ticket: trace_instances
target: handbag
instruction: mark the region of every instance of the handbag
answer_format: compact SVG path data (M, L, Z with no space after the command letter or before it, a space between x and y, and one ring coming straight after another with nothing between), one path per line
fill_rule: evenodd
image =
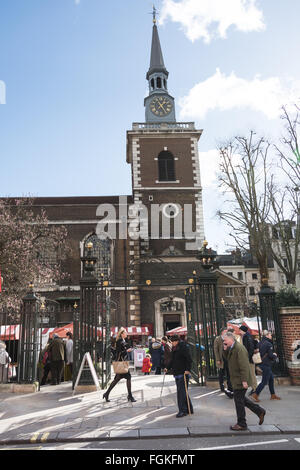
M115 374L124 374L128 373L129 369L129 361L119 360L118 361L114 361L112 362L113 368ZM120 359L120 354L118 359Z
M114 361L112 362L114 373L117 374L124 374L128 373L129 367L129 361Z
M254 364L258 364L262 363L262 359L261 358L260 352L256 352L258 353L254 353L252 357L252 359Z

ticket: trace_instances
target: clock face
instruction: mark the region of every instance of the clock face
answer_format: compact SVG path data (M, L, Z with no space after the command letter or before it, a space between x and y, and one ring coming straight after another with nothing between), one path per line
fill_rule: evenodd
M165 116L169 114L171 112L172 108L172 103L168 98L164 97L155 97L150 103L150 109L153 114L157 116Z

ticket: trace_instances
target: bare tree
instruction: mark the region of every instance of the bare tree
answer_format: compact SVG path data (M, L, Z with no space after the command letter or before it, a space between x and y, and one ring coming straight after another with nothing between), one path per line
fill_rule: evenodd
M267 189L273 185L273 178L269 170L270 165L269 158L270 143L263 138L256 138L255 132L251 131L249 138L243 137L236 137L225 145L219 147L220 155L220 173L219 178L220 186L227 197L225 204L226 210L218 210L219 217L227 223L231 229L231 235L235 241L236 245L243 250L249 246L259 265L261 279L268 279L268 227L267 222L270 210L270 202Z
M298 131L300 123L299 114L299 107L295 105L296 114L292 116L283 106L284 135L279 145L271 144L261 137L257 139L255 134L252 130L249 137L236 137L226 145L220 146L220 168L221 172L219 178L220 185L227 197L225 204L226 210L221 209L218 214L231 228L231 235L235 241L236 245L243 249L248 247L258 262L262 282L268 278L268 259L270 255L285 275L288 283L295 284L299 260L300 234L300 157L298 139ZM271 156L271 150L276 149L277 159Z

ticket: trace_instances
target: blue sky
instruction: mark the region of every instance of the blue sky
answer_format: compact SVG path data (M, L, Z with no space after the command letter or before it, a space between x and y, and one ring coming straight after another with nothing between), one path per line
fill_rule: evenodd
M152 26L152 2L143 0L0 0L0 196L62 196L131 194L130 166L126 164L126 131L136 122L144 122L143 102L147 87L145 76L149 66ZM154 3L159 12L159 32L165 63L170 74L168 84L170 94L175 97L177 121L195 121L196 127L204 130L199 145L204 201L205 233L210 243L223 252L226 228L214 217L220 201L216 184L217 158L216 147L218 142L253 129L269 137L277 138L280 133L280 105L295 101L300 96L299 30L300 2L293 0L158 0Z

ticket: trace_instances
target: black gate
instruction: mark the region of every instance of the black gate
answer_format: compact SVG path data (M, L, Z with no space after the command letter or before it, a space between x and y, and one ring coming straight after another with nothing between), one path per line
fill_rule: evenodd
M101 388L105 388L111 376L111 354L110 331L110 293L108 289L108 282L102 277L100 281L100 285L94 274L95 266L97 258L92 256L93 243L87 243L87 255L81 258L83 265L83 275L80 281L80 286L81 290L79 310L74 312L74 361L73 388L74 388L83 358L85 353L90 353L91 358L96 371ZM78 385L89 385L94 384L91 372L88 368L83 368Z

